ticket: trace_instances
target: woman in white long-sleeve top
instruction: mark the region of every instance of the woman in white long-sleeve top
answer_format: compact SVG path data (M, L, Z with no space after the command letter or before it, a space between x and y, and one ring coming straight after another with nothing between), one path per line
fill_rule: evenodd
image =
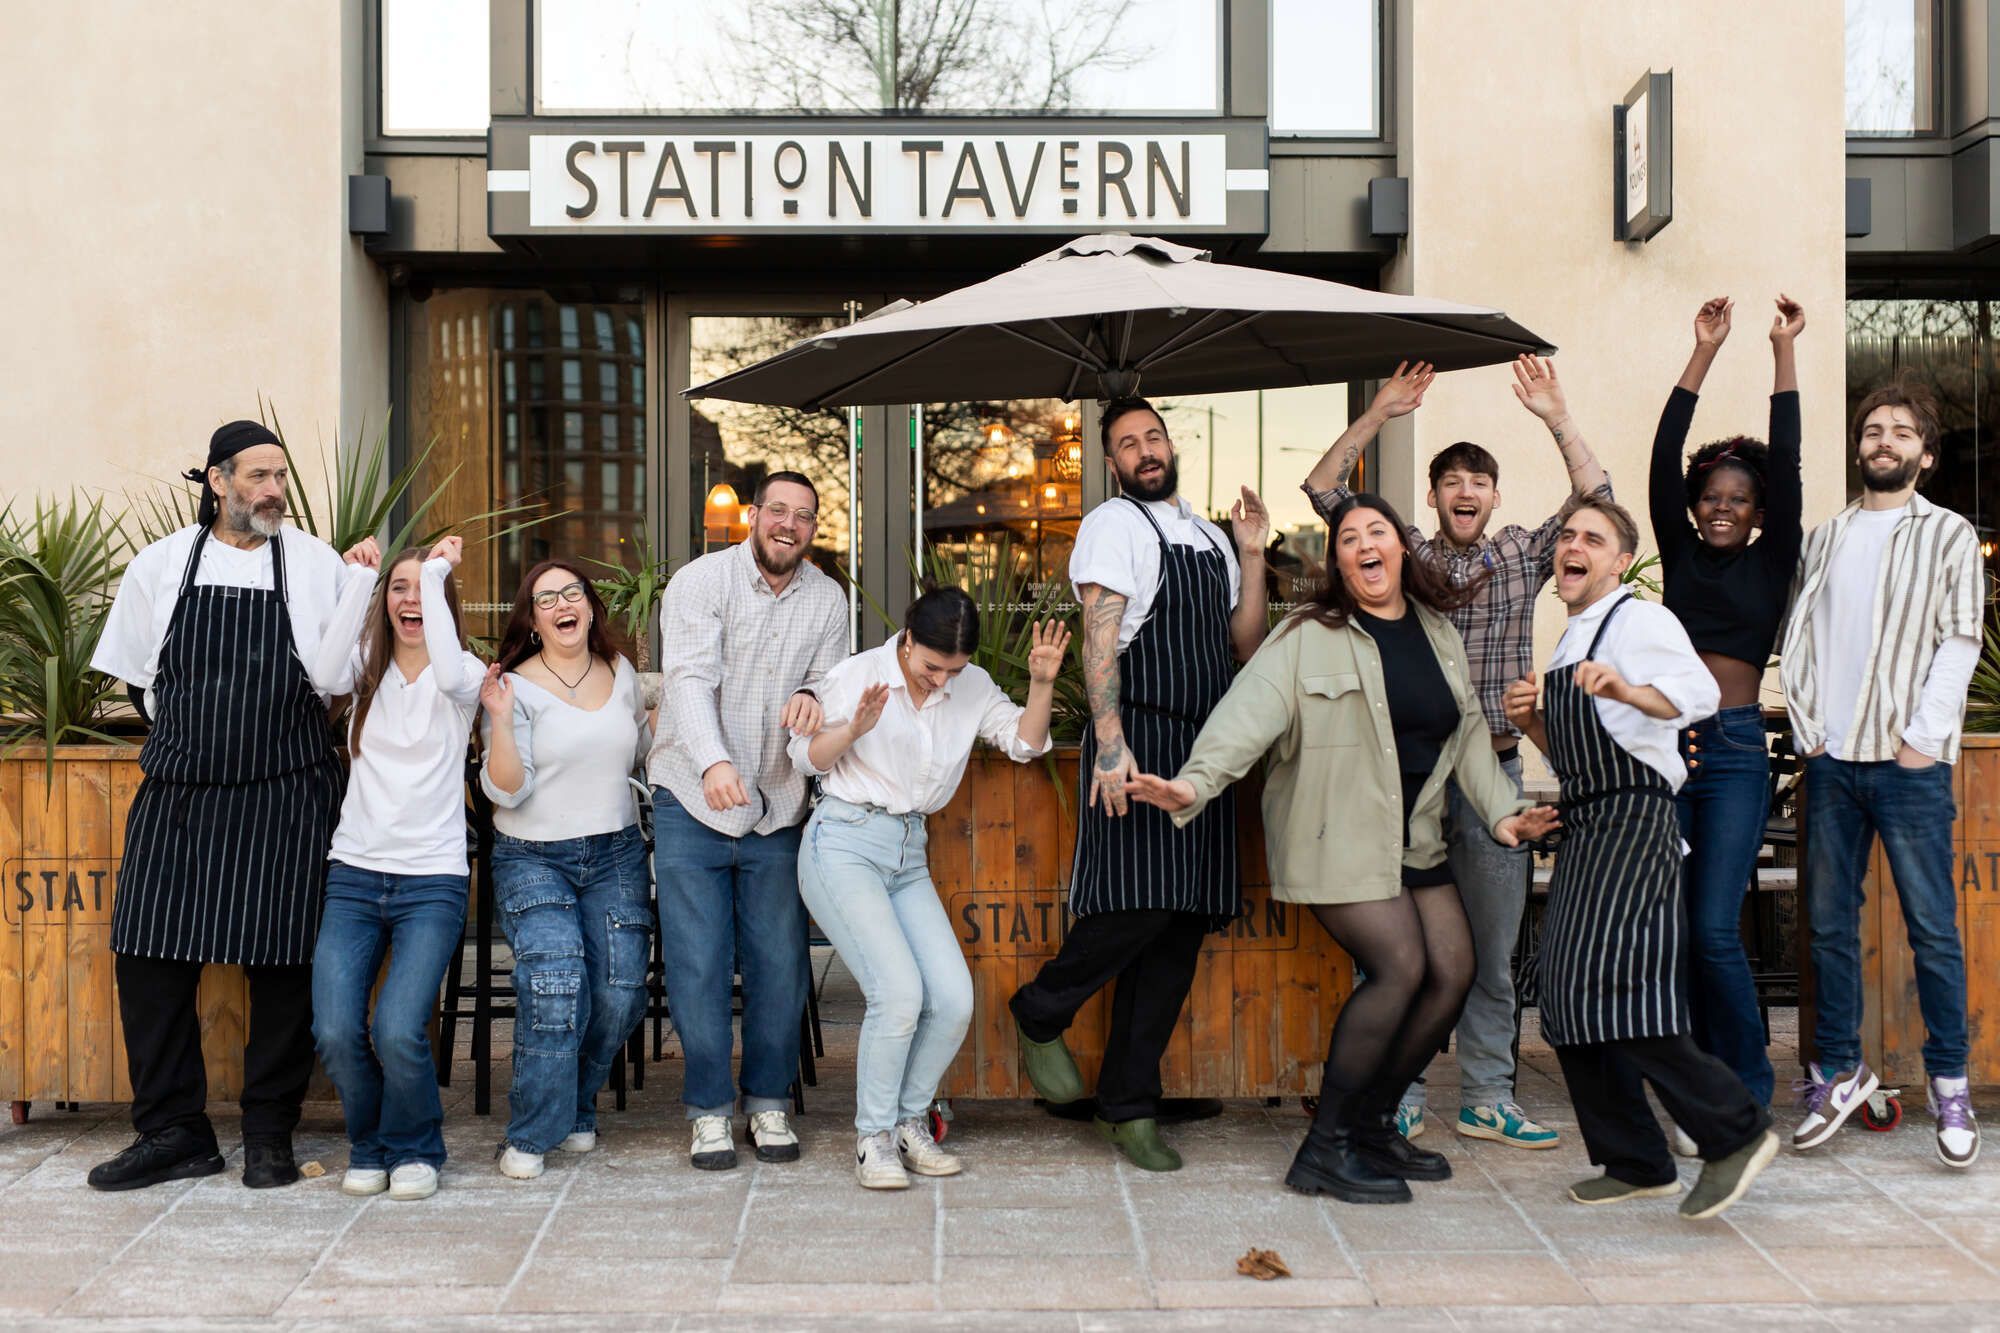
M935 1177L958 1173L961 1162L934 1143L926 1111L968 1030L973 1000L969 970L928 871L926 816L946 805L959 787L974 741L982 739L1023 763L1048 752L1053 689L1070 633L1055 620L1035 626L1029 662L1031 683L1026 707L1015 703L969 657L979 639L978 609L962 589L927 591L910 606L903 631L881 647L850 657L820 682L826 726L788 743L797 769L820 779L822 795L802 835L799 881L803 900L863 990L866 1007L857 1053L857 1179L866 1189L906 1189L908 1170Z
M652 917L642 836L630 776L646 754L651 734L634 669L614 644L605 607L588 578L567 562L552 560L534 566L524 580L481 696L486 747L481 785L494 804L493 890L500 923L514 956L517 1004L510 1114L499 1170L516 1180L538 1177L548 1150L590 1151L596 1144L595 1099L623 1042L644 1013Z
M388 1191L393 1199L420 1199L435 1193L445 1155L441 1105L427 1030L441 982L463 936L468 880L464 808L465 758L485 665L464 647L452 574L462 555L462 539L448 536L428 552L412 548L348 581L309 672L316 688L328 696L351 695L348 785L329 855L326 902L313 962L313 1031L321 1059L340 1093L351 1148L342 1190L358 1196ZM386 953L390 961L370 1022L369 999Z

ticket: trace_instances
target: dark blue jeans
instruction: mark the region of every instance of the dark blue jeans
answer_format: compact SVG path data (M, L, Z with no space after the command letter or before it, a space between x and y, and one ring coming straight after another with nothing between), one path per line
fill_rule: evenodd
M1761 1106L1771 1104L1775 1077L1768 1055L1752 976L1741 934L1741 909L1764 837L1768 812L1770 763L1760 708L1755 704L1726 708L1683 733L1682 744L1690 775L1678 795L1679 828L1690 849L1684 863L1684 899L1691 929L1688 994L1696 1046L1728 1065Z
M1928 1032L1922 1055L1930 1077L1965 1077L1969 1046L1965 963L1957 925L1952 843L1955 808L1950 764L1908 770L1891 761L1858 764L1822 756L1806 759L1810 948L1816 990L1815 1057L1825 1072L1852 1069L1861 1058L1859 1033L1863 1014L1859 928L1863 881L1872 842L1879 833L1899 899L1914 962L1920 1010Z
M668 1000L685 1059L683 1099L688 1117L733 1114L738 1083L731 1079L733 982L739 972L743 985L741 1087L745 1112L784 1110L798 1069L800 1034L809 978L805 909L799 892L800 827L738 837L716 832L682 807L670 792L655 786L655 866Z
M339 1092L355 1168L387 1170L411 1161L441 1166L446 1159L441 1104L428 1030L444 976L461 947L469 883L466 875L399 875L359 869L337 861L330 863L324 912L312 967L313 1030L320 1058ZM369 999L386 953L390 962L370 1022Z
M617 832L538 843L496 834L491 863L500 924L514 956L514 985L517 1001L507 1142L524 1152L546 1153L570 1133L596 1130L595 1099L619 1050L644 1014L652 921L642 835L635 824Z

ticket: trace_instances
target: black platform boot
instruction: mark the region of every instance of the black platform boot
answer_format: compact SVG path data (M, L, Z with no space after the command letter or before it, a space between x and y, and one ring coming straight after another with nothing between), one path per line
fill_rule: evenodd
M1417 1147L1395 1127L1395 1117L1404 1082L1389 1086L1385 1083L1365 1089L1357 1096L1352 1133L1354 1152L1378 1171L1406 1180L1442 1181L1452 1177L1451 1163L1443 1154Z
M1355 1151L1350 1117L1358 1094L1323 1088L1313 1123L1286 1176L1285 1185L1305 1194L1327 1194L1349 1203L1403 1203L1414 1197L1403 1179L1384 1174Z

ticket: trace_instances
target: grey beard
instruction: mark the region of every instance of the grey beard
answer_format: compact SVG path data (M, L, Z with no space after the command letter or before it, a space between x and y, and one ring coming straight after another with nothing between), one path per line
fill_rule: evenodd
M251 507L241 506L232 498L225 501L224 509L226 521L231 529L238 532L251 532L267 540L276 538L282 528L283 514L268 518Z

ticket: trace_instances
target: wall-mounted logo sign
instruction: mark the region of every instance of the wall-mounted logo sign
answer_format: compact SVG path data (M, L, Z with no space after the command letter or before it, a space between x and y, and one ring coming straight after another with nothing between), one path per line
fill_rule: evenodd
M500 119L489 134L489 228L494 236L573 233L662 234L1048 231L1066 234L1103 228L1259 234L1267 229L1268 156L1262 121L1111 122L1107 121L792 122Z
M1614 239L1641 243L1648 240L1672 220L1672 73L1647 73L1613 110L1614 148Z

